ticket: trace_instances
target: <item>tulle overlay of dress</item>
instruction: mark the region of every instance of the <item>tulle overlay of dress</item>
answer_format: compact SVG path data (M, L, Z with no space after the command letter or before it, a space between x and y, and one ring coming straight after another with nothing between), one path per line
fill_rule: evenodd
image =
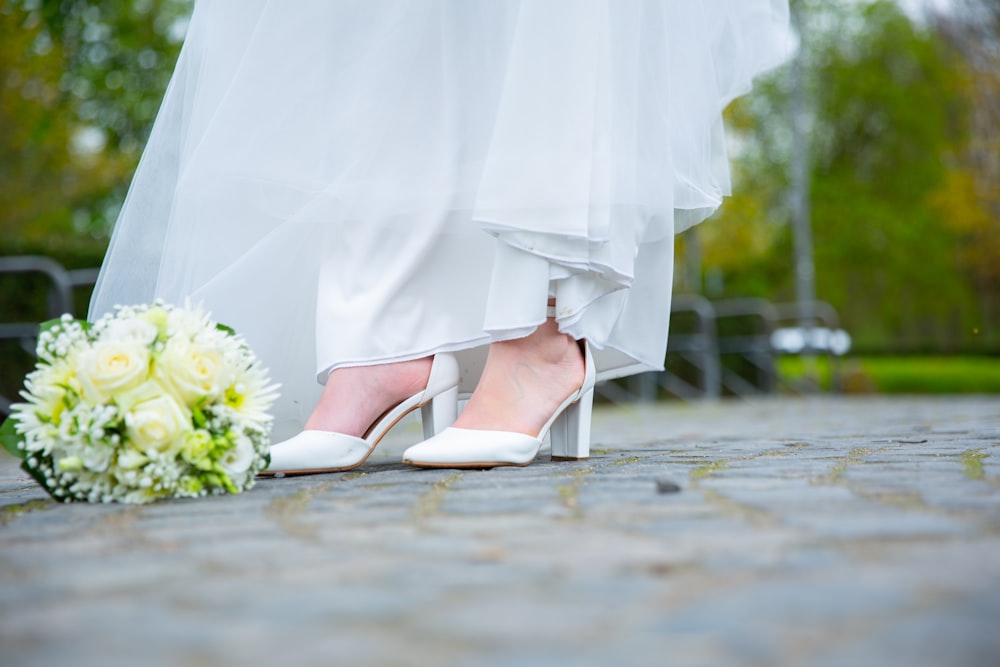
M667 339L674 234L717 209L729 187L721 111L731 99L749 90L752 76L780 61L789 52L786 0L305 0L198 1L181 55L116 227L91 306L92 317L120 303L200 301L219 320L241 331L283 387L274 435L289 435L301 427L330 368L416 358L442 351L459 351L465 391L472 390L488 342L525 335L545 320L547 297L555 296L560 329L591 342L600 379L661 368Z

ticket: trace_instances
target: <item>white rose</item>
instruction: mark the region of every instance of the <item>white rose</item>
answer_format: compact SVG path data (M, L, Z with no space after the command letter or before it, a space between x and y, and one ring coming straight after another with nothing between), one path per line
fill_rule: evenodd
M168 453L177 449L183 444L185 434L192 429L189 415L185 411L170 394L161 388L159 394L134 403L125 415L126 434L133 447L143 452L155 450L161 453ZM146 383L155 386L156 383Z
M241 435L236 438L234 446L226 451L219 463L220 467L235 481L245 474L250 467L253 460L254 450L252 441L246 436Z
M219 396L229 383L229 375L224 357L215 349L187 341L182 338L174 337L168 341L164 350L157 361L156 374L160 380L170 387L185 404L191 406L206 397L211 399Z
M101 403L117 393L131 389L141 383L146 377L149 369L150 355L147 347L135 341L104 340L96 343L91 347L82 351L77 358L77 375L84 398L93 403Z

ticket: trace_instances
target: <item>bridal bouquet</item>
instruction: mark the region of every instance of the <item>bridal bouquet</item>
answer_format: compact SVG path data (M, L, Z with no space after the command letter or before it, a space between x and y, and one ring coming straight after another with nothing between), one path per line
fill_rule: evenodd
M278 393L245 341L229 328L213 323L205 312L157 304L118 308L92 324L66 316L45 324L37 342L37 368L27 376L22 396L26 402L13 405L11 415L0 430L5 447L23 459L23 467L58 500L72 501L144 503L167 497L189 497L238 492L252 487L255 474L267 466L271 416L268 412Z

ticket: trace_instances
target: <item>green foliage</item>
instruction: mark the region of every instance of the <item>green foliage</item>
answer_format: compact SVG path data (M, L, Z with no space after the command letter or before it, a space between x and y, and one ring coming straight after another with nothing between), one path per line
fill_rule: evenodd
M0 236L7 242L40 243L71 237L94 248L102 248L150 127L178 51L189 0L0 0L0 84L4 88L0 100Z
M0 85L4 86L0 99L0 238L9 238L50 233L59 227L59 221L70 219L74 202L85 196L93 185L88 179L80 180L72 167L69 143L73 120L58 86L58 76L62 66L61 51L48 39L44 38L41 22L8 3L0 7L0 62Z
M24 453L18 446L21 440L21 436L16 432L14 419L7 418L0 427L0 445L11 455L18 458L24 458Z
M968 321L973 296L962 282L952 251L958 241L953 232L926 204L945 178L949 153L962 138L956 125L950 122L961 110L959 93L946 52L934 36L919 31L894 5L881 1L863 9L864 30L849 41L833 40L824 49L818 80L826 82L816 93L816 122L825 132L814 142L812 192L818 290L836 305L862 345L868 340L889 339L905 347L931 337L944 346L954 332L940 329L952 322ZM874 323L865 316L875 311L882 315Z
M935 33L914 23L893 2L837 3L802 0L806 29L805 79L811 104L809 141L812 220L818 297L834 304L859 349L1000 350L1000 321L980 306L990 288L968 276L969 250L965 228L989 229L986 211L977 205L962 164L956 159L968 141L968 103L957 57ZM777 300L791 299L793 273L787 192L792 147L788 118L789 83L787 70L781 70L758 84L754 94L735 103L727 118L741 139L741 150L734 164L735 194L704 232L705 262L725 272L724 290L711 296L764 295Z

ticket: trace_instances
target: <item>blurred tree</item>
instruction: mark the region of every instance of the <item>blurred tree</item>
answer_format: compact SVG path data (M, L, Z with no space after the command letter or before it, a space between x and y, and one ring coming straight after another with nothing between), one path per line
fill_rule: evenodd
M184 31L184 18L190 10L190 0L0 0L0 28L4 37L0 44L0 176L0 228L4 250L82 242L102 248L171 72Z
M976 287L985 323L1000 323L1000 188L1000 4L992 0L956 0L948 13L938 14L933 21L934 27L959 57L958 75L962 94L969 106L969 134L966 142L955 156L948 177L930 201L940 216L962 236L959 255L964 271ZM984 333L996 335L995 329Z
M974 290L961 271L961 233L935 203L949 187L962 187L955 160L965 143L967 113L955 56L933 32L914 23L893 2L847 3L798 0L807 18L806 63L812 122L810 138L812 221L819 297L834 304L862 347L945 348L972 343L971 332L981 320ZM788 225L787 168L793 148L787 123L775 121L787 117L788 78L781 73L759 84L755 94L738 102L728 113L741 147L734 168L737 195L721 210L719 223L705 229L705 261L725 266L730 292L764 291L792 299L792 263Z
M860 30L845 41L839 32L819 48L823 59L817 72L816 125L813 147L813 204L819 289L840 307L859 335L889 336L896 345L910 346L931 343L936 347L955 345L974 320L971 294L957 269L954 232L927 202L948 176L948 164L963 139L964 115L953 60L933 34L921 30L891 2L878 2L861 9Z
M70 149L70 138L75 125L73 114L64 104L57 77L62 65L62 50L46 33L38 17L27 14L8 4L0 14L0 30L4 36L0 43L0 231L4 239L29 235L43 236L57 229L72 216L73 201L93 187L91 178L81 180Z

